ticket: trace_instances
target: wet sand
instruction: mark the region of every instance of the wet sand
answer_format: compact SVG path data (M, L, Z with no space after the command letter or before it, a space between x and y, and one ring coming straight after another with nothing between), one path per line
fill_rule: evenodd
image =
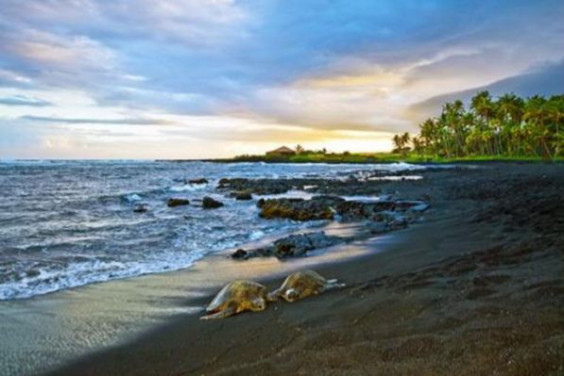
M189 269L93 284L26 299L0 302L0 330L2 337L0 344L0 375L5 376L34 374L59 366L79 357L105 348L118 346L135 340L138 336L146 331L164 324L178 317L202 313L203 305L197 298L206 297L230 280L240 278L264 278L284 275L298 269L326 263L333 263L379 251L382 246L396 239L392 236L386 236L367 242L356 242L320 251L316 257L300 258L281 263L275 258L258 258L242 262L234 262L229 256L234 249L221 253L209 255ZM359 224L344 225L332 223L323 229L329 234L348 236L359 233ZM271 243L275 235L244 245L251 248Z
M219 321L200 321L197 315L180 315L128 343L87 356L52 372L53 375L301 375L429 375L446 374L469 375L561 375L564 370L564 165L488 164L476 169L435 172L418 181L378 182L383 192L398 191L401 198L416 199L426 194L431 199L432 209L426 213L422 223L394 234L394 241L382 244L371 241L350 245L349 250L377 248L378 252L360 252L350 262L319 264L315 269L327 277L341 279L348 287L291 304L279 301L260 313L247 313ZM278 286L282 278L271 270L258 279L273 287ZM190 300L190 305L204 307L214 292L211 288L207 295ZM251 276L259 267L246 261L235 264ZM214 268L210 260L206 267Z

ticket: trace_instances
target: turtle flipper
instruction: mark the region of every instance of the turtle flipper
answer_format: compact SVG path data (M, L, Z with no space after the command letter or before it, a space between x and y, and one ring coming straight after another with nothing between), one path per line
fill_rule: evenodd
M205 315L199 318L202 320L209 320L225 318L233 315L236 313L236 309L233 307L227 307L227 308L223 310L216 313Z
M330 279L332 280L328 280L326 284L323 288L323 291L325 291L333 289L342 288L346 286L346 284L344 283L339 283L337 279Z
M281 289L279 288L267 294L266 299L267 302L275 302L279 300L281 293Z

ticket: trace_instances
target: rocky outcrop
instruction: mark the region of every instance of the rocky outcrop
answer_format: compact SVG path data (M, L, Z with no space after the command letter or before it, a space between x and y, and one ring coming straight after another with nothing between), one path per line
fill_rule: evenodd
M180 198L169 198L167 202L167 206L172 208L175 207L180 206L189 205L189 201L188 199Z
M208 180L204 178L198 178L200 179L195 179L187 180L187 183L190 184L194 185L199 184L208 184Z
M386 184L386 182L360 180L356 178L344 176L338 180L315 178L275 179L257 179L235 178L230 179L224 178L220 180L217 189L227 191L244 191L255 194L260 195L282 194L292 190L301 190L313 193L333 195L376 195L380 193L382 184Z
M281 239L276 240L271 246L249 250L239 249L231 255L232 258L242 260L254 257L265 257L274 256L280 259L305 256L310 251L318 249L325 248L345 242L348 239L340 237L327 235L323 231L319 232L291 235Z
M242 249L237 249L233 254L232 252L231 257L234 259L247 259L249 254L246 250Z
M392 212L382 212L378 214L378 217L375 217L373 222L370 222L367 226L368 231L372 234L382 234L406 228L408 227L409 222L408 218L398 213Z
M252 200L253 198L252 194L250 192L244 191L237 191L235 192L231 192L229 195L229 197L235 198L235 200L243 201L246 200Z
M239 193L235 195L235 199L238 200L252 200L253 197L251 193L243 192L244 193Z
M291 235L285 238L275 241L273 253L277 258L283 258L300 256L304 256L309 251L317 249L324 248L344 242L344 238L333 236L329 236L322 232L316 232L314 233Z
M322 200L309 200L289 198L283 198L279 199L262 199L256 204L261 210L259 214L262 218L270 219L277 218L291 219L299 221L320 220L329 220L334 218L334 213L328 204Z
M227 190L252 193L260 195L273 194L280 194L285 193L293 188L295 184L294 184L293 180L273 179L254 179L238 178L228 179L224 178L219 181L217 188L221 190Z
M148 211L148 206L145 204L138 204L134 206L133 211L133 212L138 213L144 213Z
M287 198L259 200L257 205L261 210L259 215L265 219L283 218L301 221L318 220L337 219L342 222L355 222L367 220L378 222L397 222L400 216L409 218L428 209L430 205L421 201L398 201L386 200L369 202L353 201L348 201L336 196L316 196L309 200Z
M202 207L205 209L213 209L218 208L224 206L224 204L210 197L207 196L203 198L202 203Z

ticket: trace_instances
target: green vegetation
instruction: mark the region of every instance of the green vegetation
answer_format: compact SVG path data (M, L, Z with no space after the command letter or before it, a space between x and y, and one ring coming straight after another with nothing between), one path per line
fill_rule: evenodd
M545 160L540 157L530 156L525 157L521 156L500 156L494 155L454 157L443 157L435 155L419 155L413 152L403 154L399 153L351 153L347 155L340 153L331 153L323 155L317 154L303 154L285 157L286 156L245 155L239 156L233 159L223 160L212 160L215 162L255 162L278 163L354 163L360 164L367 163L391 163L396 162L419 163L439 163L472 162L541 162ZM564 161L564 157L554 157L551 161Z
M313 151L305 150L298 154L290 156L272 155L244 155L238 156L233 159L227 161L240 162L256 162L279 163L367 163L390 162L394 162L407 159L400 154L384 153L351 153L347 152L341 153L330 153L319 151Z
M394 149L391 153L330 153L325 149L317 151L305 150L300 144L295 147L296 155L244 155L228 161L307 163L382 163L403 161L414 163L432 162L437 163L503 161L517 161L534 162L550 160L555 161L564 161L564 95L558 95L547 98L536 96L524 99L512 94L506 94L494 100L487 91L482 91L472 98L470 107L466 108L461 100L445 104L441 114L435 118L428 119L420 125L420 133L414 137L408 133L398 134L393 137Z
M463 159L480 160L484 159L507 160L528 160L532 159L561 160L564 155L564 95L558 95L547 98L536 96L524 99L511 94L506 94L494 100L487 91L482 91L472 98L470 108L466 110L461 100L445 104L439 117L428 119L420 125L420 134L412 137L407 133L394 136L395 153L415 155L427 159Z

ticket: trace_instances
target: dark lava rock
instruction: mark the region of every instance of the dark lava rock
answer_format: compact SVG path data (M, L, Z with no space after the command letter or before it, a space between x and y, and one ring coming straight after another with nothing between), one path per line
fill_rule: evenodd
M406 228L410 219L413 218L407 217L401 213L393 211L380 211L375 213L371 219L375 222L381 222L385 223L388 227L390 231L399 229Z
M170 198L167 202L168 207L174 207L186 205L189 205L189 201L188 199L178 198Z
M346 200L341 197L337 196L329 195L319 195L311 198L312 201L321 202L328 205L332 206L346 202Z
M137 213L143 213L148 211L148 206L145 204L137 204L133 209L134 212Z
M306 190L313 193L337 195L375 195L381 192L380 183L371 181L363 181L349 177L343 180L339 180L315 178L275 179L224 178L220 180L217 189L221 190L238 191L246 191L250 193L261 195L286 193L290 190Z
M336 212L341 216L341 222L353 222L366 220L379 221L378 213L385 211L391 211L395 210L395 203L391 201L364 202L354 201L346 201L339 204L335 207Z
M245 259L249 258L249 253L243 249L237 249L232 255L231 253L231 257L235 259Z
M207 197L204 197L202 201L202 205L204 209L213 209L218 208L224 206L224 204L210 197L206 196Z
M230 179L224 178L219 181L217 189L228 189L234 191L244 191L261 195L268 194L279 194L284 193L296 187L295 184L292 180L274 179L256 179L236 178Z
M304 256L307 252L315 249L324 248L343 242L345 239L335 236L329 236L322 232L317 232L313 233L292 235L274 242L274 255L278 258L283 258L300 256Z
M273 255L274 251L274 246L270 246L262 248L258 248L250 250L239 249L230 255L234 259L241 260L245 260L252 257L269 257Z
M340 237L327 235L323 231L312 233L291 235L274 242L272 246L250 250L239 249L231 255L232 259L245 260L252 257L264 257L275 256L280 259L291 257L296 257L305 256L310 251L317 249L328 247L345 242L348 239Z
M186 181L190 184L207 184L208 182L208 180L204 178L199 178L201 179L193 179Z
M283 198L281 199L275 199L261 200L257 203L261 210L259 215L263 218L269 219L276 218L285 218L299 221L318 220L328 220L333 219L334 214L329 205L324 200L314 200L292 199Z
M252 200L252 194L247 192L235 192L234 196L236 200Z
M257 203L257 207L261 209L259 216L267 219L284 218L301 221L334 219L336 214L341 222L375 221L394 222L394 227L402 227L406 217L412 220L418 214L428 209L430 205L421 201L397 201L387 200L367 202L355 201L347 201L340 197L334 196L316 196L309 200L296 198L260 199Z

